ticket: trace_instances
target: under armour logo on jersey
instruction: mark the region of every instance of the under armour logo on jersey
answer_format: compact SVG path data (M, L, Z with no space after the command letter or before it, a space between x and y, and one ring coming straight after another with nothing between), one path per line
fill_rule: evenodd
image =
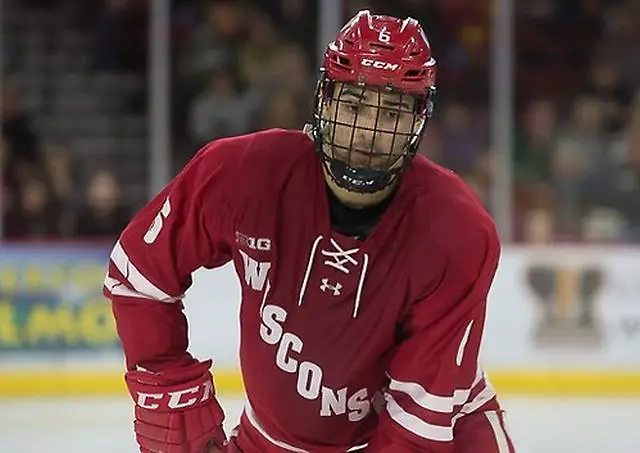
M358 262L351 256L355 254L360 250L357 248L345 250L332 238L329 239L335 250L333 251L321 250L322 255L331 258L324 261L324 264L347 274L349 273L349 269L345 265L348 263L358 266Z
M327 290L331 290L333 295L335 296L339 296L341 294L341 290L343 286L341 283L337 282L333 285L329 283L329 279L327 278L323 278L322 281L320 288L323 292L326 292Z

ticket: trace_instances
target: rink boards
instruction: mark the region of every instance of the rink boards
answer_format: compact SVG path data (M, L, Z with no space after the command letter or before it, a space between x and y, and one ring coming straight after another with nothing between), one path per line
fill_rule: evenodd
M584 248L507 248L503 252L499 271L491 293L482 356L484 365L497 389L505 393L549 395L602 395L617 396L640 395L640 249L618 247ZM53 395L102 395L121 394L125 391L122 378L123 361L108 302L100 295L109 251L109 244L48 244L44 246L4 246L0 248L0 396ZM239 286L231 265L213 271L198 271L184 302L190 322L190 351L198 358L214 357L216 385L221 393L234 394L243 391L237 365Z

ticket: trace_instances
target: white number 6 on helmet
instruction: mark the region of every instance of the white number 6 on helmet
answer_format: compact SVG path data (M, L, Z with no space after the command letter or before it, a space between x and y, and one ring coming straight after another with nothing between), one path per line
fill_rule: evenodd
M389 34L386 29L382 29L379 34L378 39L381 42L385 43L389 43L391 38Z

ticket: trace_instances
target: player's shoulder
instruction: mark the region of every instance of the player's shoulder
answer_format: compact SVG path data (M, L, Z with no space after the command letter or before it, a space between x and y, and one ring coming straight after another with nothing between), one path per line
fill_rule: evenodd
M204 182L205 189L226 193L225 197L232 199L234 204L245 205L258 198L265 203L271 198L276 197L282 187L288 184L294 168L302 162L311 162L316 158L314 144L303 131L279 129L267 129L252 133L214 140L203 147L189 165L195 165L199 167L198 173Z
M424 156L418 155L414 160L410 173L412 190L414 198L413 206L415 211L417 222L422 224L420 230L431 238L438 238L439 242L449 240L453 242L460 243L484 240L498 244L499 240L496 226L494 221L476 192L456 173L430 160Z
M256 161L274 162L279 158L286 157L290 160L295 160L296 155L301 155L309 145L309 140L303 131L272 128L235 136L217 139L206 144L203 148L203 152L208 160L224 160L236 165L251 165Z

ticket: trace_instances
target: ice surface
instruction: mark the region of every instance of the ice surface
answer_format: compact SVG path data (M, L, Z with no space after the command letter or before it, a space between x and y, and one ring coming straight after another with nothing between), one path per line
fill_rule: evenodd
M131 424L131 405L128 399L102 399L0 400L0 453L33 453L46 451L72 453L135 453L137 449L133 440ZM503 404L508 411L509 428L518 448L518 453L640 453L640 399L608 399L541 399L503 398ZM243 400L236 398L223 398L222 403L227 413L226 429L230 429L236 424L242 408Z

